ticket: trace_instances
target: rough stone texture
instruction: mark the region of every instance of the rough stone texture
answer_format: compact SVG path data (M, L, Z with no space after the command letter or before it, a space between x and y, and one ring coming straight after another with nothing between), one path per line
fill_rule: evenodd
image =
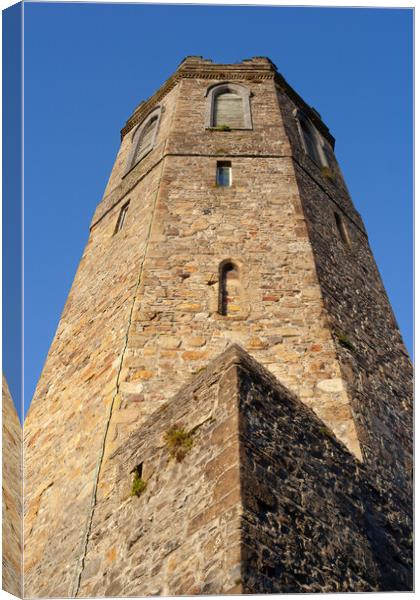
M130 433L159 411L189 379L234 342L242 346L315 413L356 458L363 458L376 476L378 489L402 486L404 502L410 503L410 365L372 257L360 217L354 209L333 154L334 140L321 120L287 84L267 58L257 58L233 65L220 65L190 56L150 99L138 106L122 131L122 142L105 193L93 216L90 235L25 424L25 588L27 596L73 596L82 586L97 594L96 583L85 581L86 552L94 552L91 531L96 524L98 502L111 494L107 461L126 442ZM241 83L250 89L253 130L219 131L205 128L207 87L223 80ZM293 114L297 106L305 112L328 144L329 172L324 172L304 153ZM155 147L126 172L136 128L158 104L162 109ZM221 261L232 260L239 270L237 302L228 316L218 315L218 274ZM335 230L333 206L343 213L352 241L351 251L344 248ZM217 160L232 161L232 186L224 188L215 185ZM114 235L120 210L130 201L123 229ZM224 572L216 584L227 590L232 583ZM339 344L340 334L352 340L352 352Z
M412 589L411 570L410 515L398 499L374 487L367 472L314 414L239 347L233 345L133 433L109 459L102 475L102 489L95 508L79 592L80 596L125 596L240 593L399 590ZM193 434L193 446L180 463L171 458L164 435L175 424ZM132 470L141 462L147 487L140 497L131 496Z
M2 381L2 518L2 589L18 597L22 597L22 454L22 428L4 375Z
M333 179L324 176L311 159L302 152L292 114L293 105L286 94L278 94L284 121L292 145L297 183L316 265L317 275L337 350L342 373L347 385L358 437L365 461L384 478L390 479L392 485L402 487L410 495L412 487L412 398L412 367L371 251L363 223L352 203L332 151L328 152ZM349 249L341 240L335 223L334 212L339 213L346 226L351 245ZM351 341L352 349L340 346L339 335L343 334Z
M230 368L235 363L236 353L229 352L221 357L207 369L194 377L190 385L183 389L167 404L154 413L110 458L104 467L79 589L79 596L103 596L167 595L227 593L234 592L241 572L240 534L241 514L237 385L235 371ZM171 457L164 435L174 426L192 433L193 445L181 462ZM132 470L141 462L147 487L140 497L131 496Z
M245 593L391 591L412 589L412 509L398 489L392 492L358 461L320 420L292 394L242 351L236 349L239 368L237 373L240 422L241 487L243 498L242 537L243 583Z

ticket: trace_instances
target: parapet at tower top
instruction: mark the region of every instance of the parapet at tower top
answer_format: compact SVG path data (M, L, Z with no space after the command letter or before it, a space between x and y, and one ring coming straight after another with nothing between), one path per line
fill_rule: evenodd
M204 75L205 79L221 78L229 80L232 76L236 78L242 74L249 77L257 72L264 78L273 78L278 88L290 96L297 106L301 108L315 123L319 129L334 148L335 141L319 112L315 108L308 105L303 98L299 95L279 72L274 62L266 56L257 56L232 63L218 63L198 55L188 55L181 61L176 69L157 91L148 98L139 103L121 131L121 139L139 120L139 116L152 108L153 104L181 78L186 77L200 77Z
M206 59L201 56L192 55L188 55L179 63L178 68L187 63L194 64L192 63L209 64L222 65L226 64L233 65L231 64L239 65L245 63L266 63L270 65L277 71L277 67L270 58L263 56L258 56L250 58L244 59L240 61L233 63L216 63L211 59Z

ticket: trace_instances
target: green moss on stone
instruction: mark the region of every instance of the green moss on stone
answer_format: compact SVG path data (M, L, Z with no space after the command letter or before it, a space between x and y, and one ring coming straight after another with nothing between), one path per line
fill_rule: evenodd
M231 127L225 124L222 124L216 127L214 127L211 129L218 131L231 131Z

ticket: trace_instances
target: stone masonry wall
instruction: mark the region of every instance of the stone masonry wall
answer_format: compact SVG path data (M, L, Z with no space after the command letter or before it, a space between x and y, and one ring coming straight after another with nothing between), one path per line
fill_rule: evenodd
M317 165L301 151L302 147L292 115L294 106L285 94L278 94L295 160L296 177L316 264L316 269L332 331L335 338L343 375L347 384L358 435L364 458L381 477L390 478L393 483L411 493L412 447L412 367L370 248L363 224L351 201L333 154L328 156L333 178L323 176ZM334 212L339 213L346 227L350 240L350 248L341 240L335 221ZM347 338L352 347L339 344L339 336Z
M61 596L72 595L79 571L78 561L83 554L84 545L110 411L115 402L122 357L126 342L133 301L142 271L154 207L161 180L161 146L156 149L154 165L150 154L142 166L137 169L137 179L121 191L126 195L116 197L96 219L80 264L25 423L25 574L26 594L32 596ZM129 199L130 203L124 229L113 235L121 206ZM171 112L171 98L168 98L162 123L162 136Z
M13 595L22 597L22 474L22 428L4 375L2 381L2 589Z
M405 514L398 499L373 486L363 467L312 412L238 346L232 346L213 361L172 399L140 426L107 461L102 477L104 488L95 507L78 596L123 596L395 590L407 590L412 588L411 571L410 515ZM192 434L193 445L179 463L171 457L164 434L175 425ZM139 497L131 495L132 471L141 462L146 489Z
M244 510L242 519L243 545L243 584L245 593L272 593L392 591L412 590L412 517L399 490L390 493L386 486L377 484L370 473L313 413L250 357L239 351L238 387L240 418L241 481Z
M372 258L354 268L371 270L366 280L375 290L359 287L359 298L353 304L351 279L345 277L349 267L339 243L331 244L331 201L347 214L363 238L363 224L353 207L335 161L332 167L335 185L302 153L292 115L295 105L306 106L277 74L270 60L258 58L235 65L216 65L195 57L185 60L173 76L149 100L138 107L122 131L122 143L103 198L92 219L90 236L25 423L25 549L26 596L71 596L83 589L107 591L97 580L89 582L85 572L94 552L90 530L100 530L98 503L110 497L114 451L124 445L129 434L153 415L186 383L233 342L241 345L314 411L356 457L361 457L358 435L363 442L364 457L373 465L386 463L389 453L400 453L402 459L391 457L391 474L401 482L401 465L408 467L408 388L404 354L397 355L400 339L392 327L392 318ZM214 83L233 80L250 88L253 130L218 131L205 128L206 89ZM155 147L129 172L126 167L137 125L158 105L162 109ZM233 260L239 268L240 300L227 318L218 314L218 272L221 261ZM233 184L229 189L215 186L217 160L232 161ZM358 327L357 352L350 353L337 343L337 327L352 338L351 327ZM129 208L123 229L114 235L120 209L129 200ZM315 113L311 117L331 144L332 138ZM180 582L168 578L165 589L180 589ZM104 580L110 587L117 576L111 568ZM368 307L375 303L386 311L382 317ZM120 509L130 515L132 499ZM397 381L397 366L403 367L402 381ZM235 584L227 577L223 590ZM381 377L394 369L396 377ZM127 580L121 589L132 592ZM382 334L391 336L381 344ZM150 591L157 580L150 580Z
M241 502L240 497L237 383L231 354L225 354L200 373L194 376L190 384L140 426L108 460L102 474L102 490L95 508L78 596L132 596L237 593L241 577L240 526ZM181 461L172 458L164 436L174 425L192 434L193 445ZM140 497L130 495L134 468L143 463L142 477L148 485Z
M258 78L240 80L241 66L231 65L236 81L250 87L253 129L224 132L205 129L206 90L219 80L197 76L180 80L174 117L167 144L167 155L163 163L161 192L156 205L149 246L144 263L145 276L139 288L121 373L120 400L111 420L110 433L116 444L121 443L130 429L173 395L190 376L234 341L241 344L294 390L331 426L339 437L359 456L359 449L346 392L324 310L295 180L289 145L282 123L273 79ZM227 258L238 264L243 295L234 316L222 317L218 314L218 265ZM217 160L232 160L233 185L228 188L216 187L215 182ZM114 433L114 422L125 423Z

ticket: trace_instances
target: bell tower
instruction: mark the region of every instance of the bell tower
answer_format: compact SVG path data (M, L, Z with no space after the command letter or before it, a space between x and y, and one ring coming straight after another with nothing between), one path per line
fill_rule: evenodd
M334 155L334 139L319 115L290 87L270 60L261 56L234 64L217 64L199 57L187 57L156 93L138 106L121 131L121 144L107 187L90 224L90 235L25 424L26 551L26 594L32 596L116 595L280 591L383 589L379 575L376 583L354 583L306 589L284 581L271 556L266 566L259 554L259 578L244 575L245 554L243 537L237 538L237 563L221 567L226 577L209 589L186 576L178 584L166 555L155 559L167 581L161 590L144 572L135 584L125 585L115 566L128 549L118 540L106 551L106 521L120 515L114 525L122 531L125 522L120 509L145 498L132 498L124 486L117 492L122 465L147 482L149 493L157 471L130 464L136 451L125 456L142 427L156 453L165 444L151 438L150 423L168 440L169 410L176 424L189 419L182 406L195 415L198 407L179 391L196 379L211 398L220 373L220 356L227 352L226 363L235 368L237 387L226 395L238 399L239 412L230 425L239 435L231 465L238 506L246 506L246 481L252 487L252 478L243 477L246 450L241 437L252 430L242 373L262 368L267 386L280 382L288 390L268 397L298 398L303 414L312 414L318 436L332 436L340 449L340 460L365 468L373 485L388 493L397 488L409 499L411 480L411 366L371 252L363 223L352 203ZM267 514L280 504L267 493L258 506ZM221 448L231 433L211 433ZM141 558L133 556L131 567L126 566L128 582ZM218 528L220 540L239 534ZM190 535L211 535L197 525ZM208 369L208 364L217 364L213 384ZM198 504L206 502L191 482ZM197 541L198 553L213 552ZM189 432L208 418L203 413ZM193 570L207 578L199 563ZM210 477L221 476L220 464ZM228 353L234 344L236 359ZM193 519L193 511L182 518Z

